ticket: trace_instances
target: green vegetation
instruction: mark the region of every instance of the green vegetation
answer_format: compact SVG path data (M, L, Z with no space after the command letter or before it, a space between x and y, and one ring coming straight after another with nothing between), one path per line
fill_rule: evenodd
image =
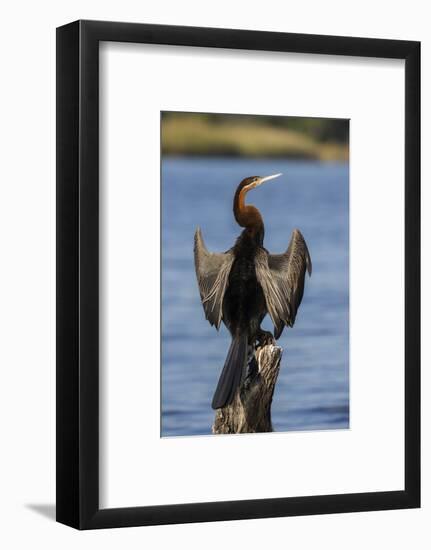
M163 112L162 117L162 154L167 155L216 155L262 157L280 157L340 161L346 161L349 155L348 142L349 125L348 120L315 118L208 114Z

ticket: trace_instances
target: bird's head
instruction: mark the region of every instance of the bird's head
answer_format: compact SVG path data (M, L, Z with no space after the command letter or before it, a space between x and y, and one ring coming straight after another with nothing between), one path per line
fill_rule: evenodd
M237 193L241 191L245 194L249 191L261 185L266 182L276 178L282 175L281 173L267 176L254 176L248 177L242 180L237 189Z

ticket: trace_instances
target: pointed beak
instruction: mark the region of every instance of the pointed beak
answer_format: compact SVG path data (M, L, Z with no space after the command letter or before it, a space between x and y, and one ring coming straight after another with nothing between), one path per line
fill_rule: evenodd
M258 186L268 181L278 177L282 175L282 173L278 173L276 174L267 176L259 178L258 182L257 182L256 186Z

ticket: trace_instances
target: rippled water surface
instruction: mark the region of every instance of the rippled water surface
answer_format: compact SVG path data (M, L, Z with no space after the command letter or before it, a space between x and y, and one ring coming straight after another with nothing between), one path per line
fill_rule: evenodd
M335 429L349 428L349 335L348 210L349 198L348 165L300 161L233 159L180 159L168 158L162 162L162 436L210 434L214 415L210 404L231 338L223 325L219 333L205 321L195 278L193 258L193 237L196 226L201 226L208 249L215 251L224 251L231 247L241 230L235 223L232 212L233 194L238 183L245 177L283 172L283 176L249 193L248 200L260 209L265 223L265 246L272 253L282 252L287 248L292 230L297 227L301 230L308 244L313 264L313 275L306 280L304 298L293 329L285 329L279 343L284 349L281 369L271 409L275 431ZM271 323L266 319L263 326L272 331Z

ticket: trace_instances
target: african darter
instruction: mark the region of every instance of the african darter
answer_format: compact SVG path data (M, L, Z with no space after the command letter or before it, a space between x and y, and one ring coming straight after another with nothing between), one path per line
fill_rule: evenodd
M285 325L292 327L303 295L305 275L306 269L311 276L312 264L305 240L298 229L294 229L287 252L280 254L269 254L263 245L264 235L264 225L262 217L258 209L245 203L246 193L263 183L281 175L277 174L265 177L254 176L246 178L239 184L234 197L233 208L234 216L238 224L244 228L233 247L224 253L210 253L205 246L200 229L195 232L194 256L196 272L201 299L207 320L218 329L222 320L232 335L232 340L212 402L212 408L218 409L231 403L237 389L244 381L247 370L248 359L256 344L263 345L275 342L281 335ZM268 312L274 324L274 336L260 327L262 321Z

